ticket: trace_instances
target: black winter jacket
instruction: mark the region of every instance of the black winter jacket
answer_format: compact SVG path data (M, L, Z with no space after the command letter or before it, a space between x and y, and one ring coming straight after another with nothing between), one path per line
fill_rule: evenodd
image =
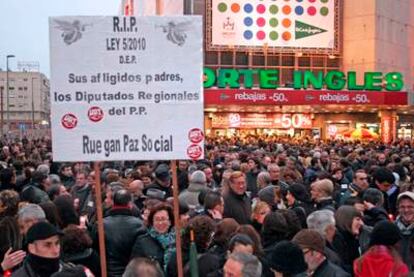
M364 211L364 215L363 220L366 225L371 226L376 226L374 225L380 221L387 220L388 220L388 216L386 210L382 208L380 208L374 207L374 208L367 210Z
M99 256L95 250L91 248L88 248L83 251L75 254L63 254L63 261L67 263L72 263L76 265L81 265L86 267L96 276L101 276L101 273L100 260Z
M242 195L237 195L230 189L228 194L224 200L225 205L224 206L224 214L223 214L225 218L232 218L236 220L240 224L250 224L251 220L251 202L249 198L246 194Z
M360 257L360 251L359 240L349 232L338 228L335 235L333 242L333 246L342 260L343 262L343 268L349 273L353 273L353 262L356 258Z
M332 263L326 259L323 263L319 265L319 266L314 272L313 277L350 277L351 275L343 270L343 269Z
M26 201L30 203L38 204L43 203L49 201L49 198L46 192L39 188L39 184L31 183L23 188L20 194L20 197L22 201Z
M157 240L150 236L148 232L139 235L136 239L132 248L131 256L131 260L132 258L141 257L146 257L155 260L160 264L161 268L163 268L164 264L164 250L163 250L161 245L160 244Z
M137 237L147 232L146 229L141 219L133 216L131 210L127 208L118 208L110 210L109 215L105 217L103 221L105 236L106 255L108 276L122 276L126 267L130 260L132 249ZM95 245L97 245L98 238L96 230L93 234Z

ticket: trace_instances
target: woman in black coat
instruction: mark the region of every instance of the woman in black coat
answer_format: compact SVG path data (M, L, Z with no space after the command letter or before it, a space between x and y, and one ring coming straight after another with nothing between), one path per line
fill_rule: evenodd
M353 269L353 264L354 260L360 257L360 246L358 238L360 234L363 224L362 217L361 213L356 210L353 206L349 206L345 205L340 207L335 213L335 217L337 228L337 230L333 240L333 246L336 252L340 257L343 262L343 268L352 275Z
M160 203L152 208L148 217L148 231L137 237L132 249L131 258L140 257L146 257L157 261L164 270L170 260L175 254L175 233L173 209L172 209L171 205L164 203Z
M64 262L69 262L75 264L82 265L90 269L92 273L96 276L101 276L100 263L100 259L97 253L92 247L92 240L86 231L87 230L82 229L77 226L72 225L64 229L64 234L62 238L62 244L63 258Z

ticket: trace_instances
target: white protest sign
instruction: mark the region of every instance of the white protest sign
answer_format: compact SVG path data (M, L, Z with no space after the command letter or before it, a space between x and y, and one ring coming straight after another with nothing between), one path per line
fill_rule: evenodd
M200 159L204 157L202 66L202 21L200 16L153 17L88 17L53 17L49 19L51 62L51 99L53 158L57 161L138 160Z

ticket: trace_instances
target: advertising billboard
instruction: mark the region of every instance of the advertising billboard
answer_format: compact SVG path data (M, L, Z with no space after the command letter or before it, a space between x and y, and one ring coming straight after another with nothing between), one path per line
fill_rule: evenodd
M297 0L285 1L263 0L211 0L211 13L209 13L211 26L211 41L209 41L209 47L213 49L223 47L245 47L249 48L260 47L296 49L297 48L316 48L334 51L337 46L335 29L337 24L336 7L335 0Z

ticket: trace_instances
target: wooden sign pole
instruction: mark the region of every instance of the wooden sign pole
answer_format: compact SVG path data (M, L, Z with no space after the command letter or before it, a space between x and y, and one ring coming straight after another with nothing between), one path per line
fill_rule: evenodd
M101 272L101 276L103 277L107 277L106 254L105 241L103 221L102 200L101 184L100 175L101 175L100 166L99 162L94 162L95 182L95 188L96 206L97 220L98 228L99 248L100 252Z
M177 272L179 277L183 277L183 270L181 242L181 228L179 210L179 204L178 193L179 195L178 187L177 168L176 164L176 160L172 160L171 163L172 177L173 185L172 183L173 189L173 198L174 212L174 216L176 235L176 246L177 268Z

